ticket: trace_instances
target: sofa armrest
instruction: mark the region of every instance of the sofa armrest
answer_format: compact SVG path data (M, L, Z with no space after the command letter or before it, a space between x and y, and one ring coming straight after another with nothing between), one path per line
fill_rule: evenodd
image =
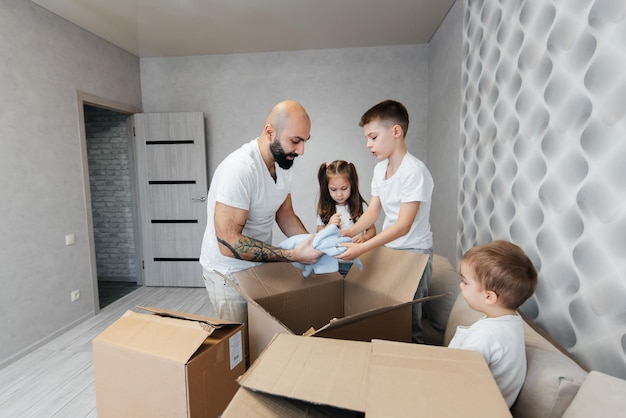
M573 400L564 413L563 418L584 418L596 416L599 417L614 417L623 416L626 410L626 380L621 379L596 371L591 371L581 386Z

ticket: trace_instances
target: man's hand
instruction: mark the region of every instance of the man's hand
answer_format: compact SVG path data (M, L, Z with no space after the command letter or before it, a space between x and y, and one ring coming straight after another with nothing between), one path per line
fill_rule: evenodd
M290 257L290 261L294 262L298 262L306 265L310 265L316 263L323 253L323 252L312 247L312 242L315 236L316 235L310 235L296 246L293 251Z

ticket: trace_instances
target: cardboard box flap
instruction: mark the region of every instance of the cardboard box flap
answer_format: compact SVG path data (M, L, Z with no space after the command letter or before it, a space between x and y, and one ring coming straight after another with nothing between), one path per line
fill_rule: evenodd
M404 250L397 250L384 247L379 247L361 255L360 259L363 264L363 271L353 267L345 278L347 282L365 286L374 292L390 296L398 302L406 302L412 300L428 260L428 255ZM358 307L348 309L350 304L358 306L359 300L352 301L348 300L349 295L346 295L346 311L355 312L359 311ZM402 280L384 280L385 277L402 277Z
M303 401L357 411L364 412L367 393L367 365L371 350L369 343L321 338L313 338L284 334L277 334L272 342L244 375L239 378L240 385L251 390Z
M291 418L295 417L318 418L353 418L362 417L362 413L326 406L318 405L310 403L267 394L260 392L255 392L241 386L224 412L221 416L223 418L248 418L253 417L276 418Z
M326 325L316 330L308 330L304 335L311 336L316 336L324 333L328 331L334 330L366 319L385 314L392 311L400 309L405 306L425 302L453 294L450 292L440 294L429 296L391 306L386 306L372 309L341 318L334 318Z
M215 271L216 273L224 278L226 282L239 292L246 300L248 304L248 317L250 321L250 315L255 315L255 316L263 319L264 328L271 333L270 337L274 335L274 333L281 333L283 332L292 333L290 329L279 320L275 318L260 304L247 293L242 290L240 286L235 285L231 279L219 272ZM254 332L256 330L250 330L250 332ZM272 339L269 337L268 341Z
M416 344L405 344L389 341L373 340L369 368L369 389L366 410L368 417L385 417L393 415L392 411L415 411L419 416L480 417L499 417L510 416L507 406L481 354L477 352ZM450 391L452 382L457 389Z
M224 417L245 417L255 415L273 417L308 416L307 402L313 407L340 408L342 412L364 413L368 417L413 416L456 417L511 417L510 413L481 354L473 351L373 339L371 343L279 334L247 372L238 379L241 386L237 396L225 411Z
M124 315L95 338L100 343L122 347L129 350L147 353L183 364L187 362L210 334L205 325L200 322L164 317L158 315L137 313L129 310Z
M243 292L251 298L257 300L267 297L292 291L304 289L308 287L315 286L328 281L342 281L340 273L314 274L306 278L302 276L302 271L288 262L282 262L280 263L266 263L251 269L240 271L233 274Z
M160 308L136 306L136 308L148 311L163 317L168 317L183 320L195 321L206 325L206 330L212 333L214 329L219 329L223 327L242 325L239 323L224 319L206 317L194 314L184 313L176 311Z

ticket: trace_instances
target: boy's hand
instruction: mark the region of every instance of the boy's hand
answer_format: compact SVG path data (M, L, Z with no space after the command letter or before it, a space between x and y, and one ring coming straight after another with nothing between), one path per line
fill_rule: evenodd
M360 244L352 242L353 243L342 243L338 246L347 247L347 250L341 254L336 256L337 259L344 261L351 261L357 258L366 251L364 251L362 249Z
M352 237L352 234L351 229L353 228L347 228L349 229L340 230L340 236L345 237L343 236Z
M364 234L360 234L354 237L353 238L353 242L359 244L357 243L362 243L368 240L365 238Z

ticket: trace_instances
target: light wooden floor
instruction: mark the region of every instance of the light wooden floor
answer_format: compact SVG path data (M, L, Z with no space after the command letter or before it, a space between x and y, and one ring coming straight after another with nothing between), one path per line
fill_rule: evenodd
M96 404L91 341L101 332L129 309L136 310L136 306L150 306L169 309L212 317L214 313L205 288L169 288L143 287L104 308L99 314L85 321L59 337L15 362L0 370L0 417L14 418L65 417L69 418L96 417Z

